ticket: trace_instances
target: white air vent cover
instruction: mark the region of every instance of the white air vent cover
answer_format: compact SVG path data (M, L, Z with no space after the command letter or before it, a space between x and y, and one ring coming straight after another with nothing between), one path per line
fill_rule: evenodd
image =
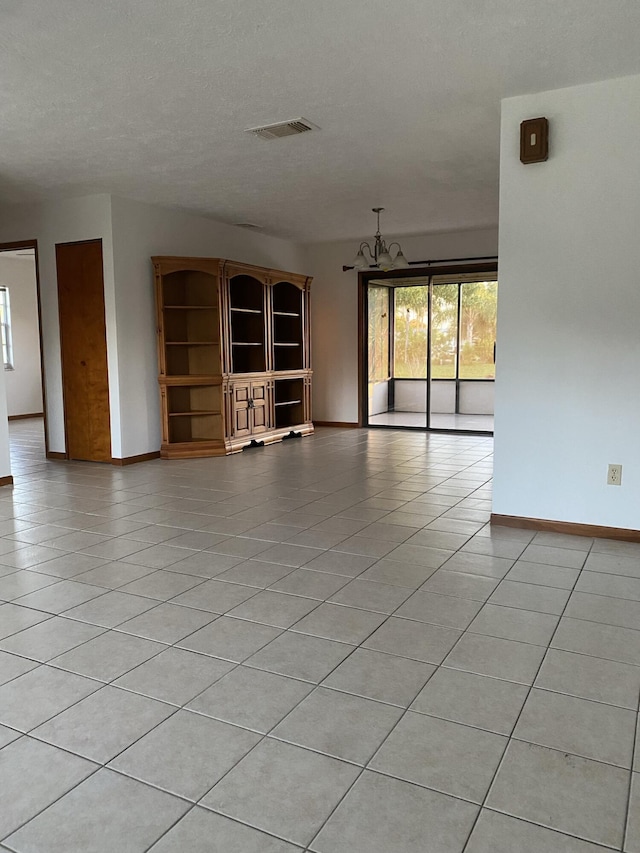
M313 130L318 130L319 128L305 118L296 118L296 119L253 128L246 129L245 132L250 133L257 137L266 140L281 138L300 134Z

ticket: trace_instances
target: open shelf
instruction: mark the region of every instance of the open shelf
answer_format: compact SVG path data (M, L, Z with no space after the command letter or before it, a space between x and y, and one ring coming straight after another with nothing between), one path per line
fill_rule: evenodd
M217 280L215 276L196 270L183 270L163 275L163 302L165 307L192 307L196 308L209 307L217 307L218 297Z
M219 337L219 317L217 308L209 306L189 307L185 306L179 307L165 306L163 314L165 344L176 343L193 342L218 343Z
M238 275L231 278L229 283L230 303L231 310L239 309L248 310L252 309L259 313L264 313L264 287L261 282L249 275Z
M302 331L300 319L286 315L274 315L274 340L278 342L296 344L300 345L302 342Z
M275 422L276 428L284 428L304 423L304 380L300 378L274 380L274 396Z
M263 344L254 343L240 342L238 343L232 343L232 369L233 373L240 373L265 372L265 353Z
M168 413L170 417L183 416L194 414L202 415L221 414L221 385L195 385L193 386L168 386L166 390Z
M249 312L231 311L231 329L233 340L249 340L262 342L264 339L264 320L261 312L253 311Z
M261 282L247 275L237 275L230 280L230 301L231 351L232 373L264 372L266 368L264 300L264 287Z
M219 344L200 342L171 342L166 345L166 375L171 376L197 376L218 374L220 370L220 349Z
M301 403L294 406L276 408L275 415L276 428L278 429L290 427L304 423L303 408Z
M191 413L186 415L177 415L169 418L169 443L177 443L221 440L224 438L222 417L220 413L214 414Z
M280 281L273 286L273 309L274 313L297 316L301 315L303 293L299 288L289 282Z
M302 368L303 364L303 352L301 343L290 343L280 342L274 344L274 370L279 371L298 370Z
M273 288L273 332L274 370L279 371L303 369L303 346L302 303L303 294L300 289L288 282L277 282Z

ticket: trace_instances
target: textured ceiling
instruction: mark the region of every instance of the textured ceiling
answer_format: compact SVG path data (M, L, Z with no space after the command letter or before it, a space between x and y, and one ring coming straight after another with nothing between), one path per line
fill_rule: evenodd
M305 241L358 237L373 231L372 206L384 204L383 234L490 226L497 222L499 115L501 97L640 73L640 1L632 0L278 0L0 0L0 200L7 202L104 192L182 208L229 222L252 221L274 235ZM246 127L303 116L320 126L321 131L264 143L242 132Z

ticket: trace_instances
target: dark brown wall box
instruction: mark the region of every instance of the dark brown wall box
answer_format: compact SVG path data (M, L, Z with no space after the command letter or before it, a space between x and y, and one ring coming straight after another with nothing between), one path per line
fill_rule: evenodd
M535 118L523 121L520 126L520 159L523 164L542 162L548 160L548 141L549 125L548 120L544 117Z

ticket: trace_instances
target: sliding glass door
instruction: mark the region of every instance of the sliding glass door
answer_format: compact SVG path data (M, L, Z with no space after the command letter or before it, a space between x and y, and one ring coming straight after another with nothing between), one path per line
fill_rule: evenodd
M495 374L495 356L497 285L495 276L485 281L467 274L458 276L447 275L407 278L374 279L367 284L368 382L368 424L374 426L489 432L493 431L493 393Z

